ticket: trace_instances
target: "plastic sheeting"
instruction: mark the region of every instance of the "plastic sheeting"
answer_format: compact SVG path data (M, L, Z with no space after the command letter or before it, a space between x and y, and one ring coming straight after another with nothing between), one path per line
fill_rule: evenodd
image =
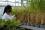
M4 8L5 7L0 7L0 19L1 19L3 14Z

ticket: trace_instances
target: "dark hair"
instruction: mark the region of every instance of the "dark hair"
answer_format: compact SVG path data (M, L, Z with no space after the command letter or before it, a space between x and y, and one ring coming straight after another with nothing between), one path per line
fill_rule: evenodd
M10 13L12 9L13 8L9 5L8 5L6 6L5 6L3 14L6 12L6 13Z

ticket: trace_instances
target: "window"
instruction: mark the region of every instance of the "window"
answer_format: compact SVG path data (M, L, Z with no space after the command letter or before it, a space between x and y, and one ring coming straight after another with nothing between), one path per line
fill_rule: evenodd
M16 6L21 6L21 0L16 0L15 3Z
M27 1L23 1L23 3L27 3Z
M12 6L21 6L21 5L24 5L24 6L27 5L27 0L0 0L0 5L12 5ZM23 3L21 4L21 3ZM22 1L22 2L21 1Z
M5 0L0 0L1 1L7 1Z
M16 2L21 3L21 0L15 0Z
M17 7L19 3L16 3L16 5Z
M23 1L23 5L26 6L27 5L27 1Z
M21 3L19 3L19 6L21 6Z
M21 0L7 0L9 1L8 4L14 6L21 6Z
M7 2L0 2L0 5L7 5Z
M9 0L7 1L15 2L15 0Z
M9 2L6 4L13 6L15 6L15 3Z
M21 6L21 3L16 3L16 6Z

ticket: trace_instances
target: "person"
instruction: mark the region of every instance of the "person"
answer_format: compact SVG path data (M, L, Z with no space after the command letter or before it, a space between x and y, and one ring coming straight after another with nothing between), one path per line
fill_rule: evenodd
M3 14L2 19L7 19L5 20L9 19L10 19L10 20L14 18L14 15L13 17L11 13L12 9L12 6L8 5L4 8L4 10Z
M5 6L2 18L3 19L6 21L8 21L10 18L10 20L14 18L16 18L14 17L16 16L11 14L12 10L12 6L8 5L6 6ZM5 24L4 26L0 28L0 30L10 30L6 27L9 27Z

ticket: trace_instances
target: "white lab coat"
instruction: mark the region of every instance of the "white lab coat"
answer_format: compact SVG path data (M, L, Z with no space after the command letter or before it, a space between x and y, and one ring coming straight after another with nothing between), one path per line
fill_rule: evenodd
M10 20L14 18L14 16L11 16L6 13L4 13L4 16L3 14L2 19L8 20L9 18Z

